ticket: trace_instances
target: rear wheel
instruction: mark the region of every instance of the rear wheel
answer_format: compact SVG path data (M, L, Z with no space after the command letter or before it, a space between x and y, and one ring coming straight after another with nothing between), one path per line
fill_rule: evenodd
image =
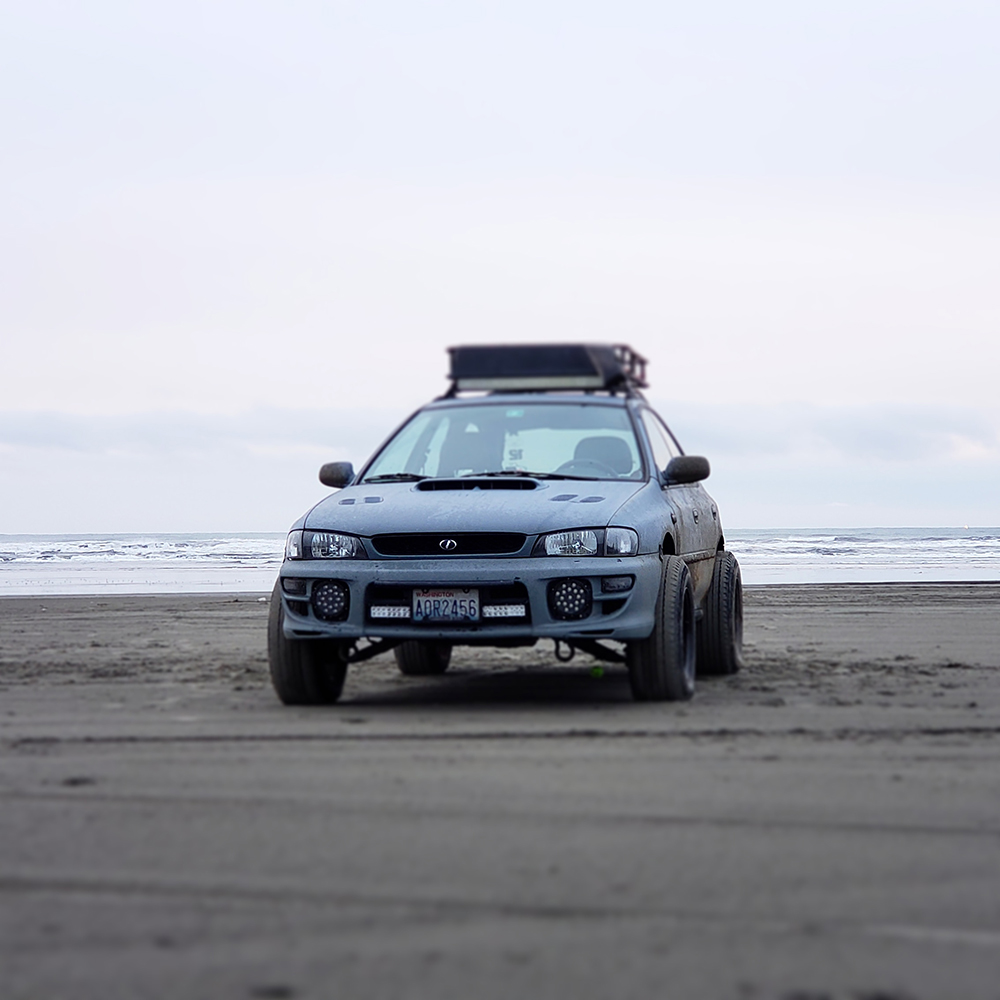
M400 673L409 676L426 676L443 674L447 669L450 662L452 648L450 643L421 640L404 641L394 649L394 653Z
M276 584L271 596L268 626L268 656L272 684L280 700L287 705L314 705L335 703L341 695L347 671L347 662L340 657L343 644L340 640L318 639L288 640L283 633L284 612L280 590L280 584Z
M711 585L705 600L704 615L699 629L697 663L698 675L721 676L734 674L742 667L743 603L741 573L737 560L731 552L721 551L716 556Z
M696 644L693 588L689 571L682 558L675 556L666 556L655 612L655 623L651 636L627 644L626 657L633 697L642 701L691 699L694 691Z

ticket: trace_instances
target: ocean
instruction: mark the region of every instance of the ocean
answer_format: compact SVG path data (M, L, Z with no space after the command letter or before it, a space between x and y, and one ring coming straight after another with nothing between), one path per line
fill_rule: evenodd
M234 533L216 534L0 535L0 595L270 592L281 563L284 533ZM873 528L869 529L748 529L727 531L727 545L739 558L745 584L882 582L1000 581L1000 528Z

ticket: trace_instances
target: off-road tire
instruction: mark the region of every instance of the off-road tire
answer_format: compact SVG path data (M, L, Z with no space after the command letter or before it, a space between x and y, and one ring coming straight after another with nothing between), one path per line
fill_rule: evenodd
M400 673L408 676L427 676L443 674L449 666L452 648L450 643L433 641L412 640L403 642L393 650Z
M338 640L322 639L288 640L283 633L284 610L279 588L280 584L276 584L271 596L268 625L268 655L271 679L275 691L282 703L289 705L318 705L335 703L342 694L348 663L339 656L344 643Z
M693 696L695 680L696 635L693 585L687 565L679 556L666 556L655 611L655 625L649 637L629 642L626 647L626 659L633 696L638 701L687 700Z
M738 562L732 552L722 551L716 554L711 585L705 599L703 617L698 630L697 672L699 676L723 676L735 674L743 664L742 652L743 630L743 599L741 574Z

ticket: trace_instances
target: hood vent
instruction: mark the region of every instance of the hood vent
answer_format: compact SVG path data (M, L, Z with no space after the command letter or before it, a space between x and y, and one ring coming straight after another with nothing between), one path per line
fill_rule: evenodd
M480 489L485 490L533 490L538 488L537 482L531 479L513 478L483 478L479 479L469 478L459 479L426 479L417 484L416 489L420 491L459 491Z

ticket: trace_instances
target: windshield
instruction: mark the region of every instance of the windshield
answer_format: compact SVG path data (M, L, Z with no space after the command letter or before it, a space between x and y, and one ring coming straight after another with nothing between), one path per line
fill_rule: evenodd
M432 408L419 412L389 441L365 474L362 481L479 475L539 475L555 478L639 480L642 476L642 466L631 420L624 407L579 403L476 404L453 407Z

